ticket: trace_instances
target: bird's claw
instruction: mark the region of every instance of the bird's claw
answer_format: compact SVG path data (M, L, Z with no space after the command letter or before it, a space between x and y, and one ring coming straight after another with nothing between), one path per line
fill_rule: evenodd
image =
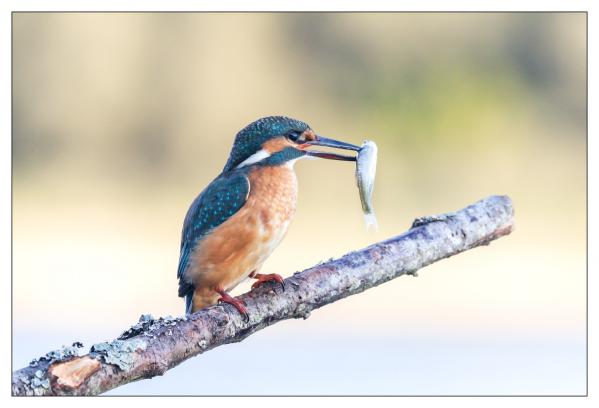
M234 298L223 291L218 293L222 296L216 301L221 303L226 303L230 304L236 308L243 317L245 322L249 322L249 316L246 308L244 303L241 299Z

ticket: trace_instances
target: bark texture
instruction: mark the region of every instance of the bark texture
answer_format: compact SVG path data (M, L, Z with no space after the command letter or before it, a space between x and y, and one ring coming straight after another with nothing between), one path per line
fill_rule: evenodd
M349 253L340 258L319 264L285 279L285 291L278 285L266 284L239 297L247 306L249 317L248 323L230 304L219 304L186 317L153 318L149 315L142 315L139 321L113 342L94 344L88 351L79 343L49 353L32 361L28 366L12 373L12 395L95 395L136 380L160 375L189 358L224 344L238 342L255 332L279 321L291 318L307 318L313 310L406 274L415 274L417 270L432 263L489 242L513 231L513 206L508 196L491 196L456 212L417 219L407 232L358 251Z

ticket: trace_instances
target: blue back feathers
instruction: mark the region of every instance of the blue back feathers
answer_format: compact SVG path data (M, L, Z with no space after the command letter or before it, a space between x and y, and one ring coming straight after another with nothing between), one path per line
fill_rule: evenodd
M205 190L193 201L185 217L182 234L180 257L178 270L179 286L179 296L184 296L193 291L193 287L184 277L190 257L199 240L234 214L245 204L250 188L249 181L246 175L246 171L236 171L220 176L207 186Z

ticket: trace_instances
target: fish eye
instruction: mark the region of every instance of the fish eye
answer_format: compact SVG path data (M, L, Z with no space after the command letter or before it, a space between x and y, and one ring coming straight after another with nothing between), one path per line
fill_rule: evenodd
M298 131L291 131L286 135L289 140L296 143L301 142L302 133Z

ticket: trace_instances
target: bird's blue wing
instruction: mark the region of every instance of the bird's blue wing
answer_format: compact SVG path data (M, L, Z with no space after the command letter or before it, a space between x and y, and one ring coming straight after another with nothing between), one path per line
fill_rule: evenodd
M234 172L220 176L207 186L193 202L188 211L184 221L182 236L180 258L178 269L179 287L179 297L189 295L186 303L189 303L194 289L193 285L184 278L189 262L191 254L199 241L208 233L236 213L246 202L250 189L250 183L244 172Z

